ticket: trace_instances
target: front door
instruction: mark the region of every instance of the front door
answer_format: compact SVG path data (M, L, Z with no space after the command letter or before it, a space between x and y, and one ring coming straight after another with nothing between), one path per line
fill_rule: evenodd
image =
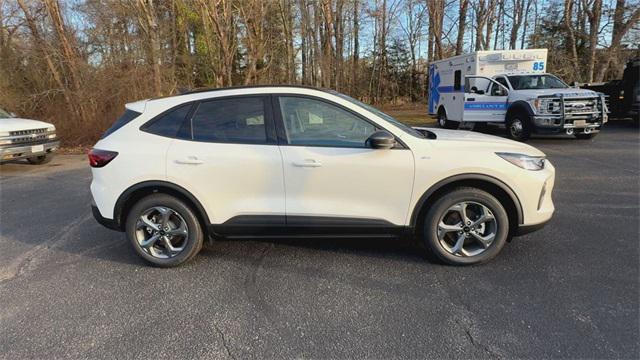
M190 118L186 120L178 139L174 140L167 153L167 177L169 181L182 186L193 193L205 208L212 224L239 225L284 225L285 218L284 187L282 160L275 136L275 128L271 118L271 102L268 96L244 96L205 100L196 105Z
M508 104L508 89L494 80L486 77L478 76L467 76L465 81L464 108L464 112L463 117L465 122L504 122Z
M389 149L385 150L369 148L366 144L368 137L379 128L368 120L336 104L318 98L287 95L278 97L276 103L276 123L279 127L285 179L287 225L352 226L358 227L404 225L411 195L414 173L414 162L412 152L406 148Z

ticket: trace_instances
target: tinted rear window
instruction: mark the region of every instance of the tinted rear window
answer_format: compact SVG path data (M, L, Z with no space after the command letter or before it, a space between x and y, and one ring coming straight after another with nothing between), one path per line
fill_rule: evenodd
M192 106L192 104L189 104L180 106L165 113L156 119L144 126L143 130L157 135L169 137L176 137L178 132L182 125Z
M197 141L216 142L243 143L258 144L266 143L265 110L264 100L260 97L243 97L208 101L200 103L191 120L192 139Z
M101 139L105 138L131 121L133 120L141 114L137 112L127 109L114 123L110 128L106 130L104 134L102 135Z

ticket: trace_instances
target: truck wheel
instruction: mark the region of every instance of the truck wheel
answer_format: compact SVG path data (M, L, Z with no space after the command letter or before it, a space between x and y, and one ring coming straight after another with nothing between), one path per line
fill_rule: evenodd
M577 133L573 135L578 139L583 140L588 140L593 138L598 134L596 133L587 133L589 134L583 133Z
M445 110L442 108L440 108L437 115L438 123L439 126L446 129L457 129L459 124L457 122L449 120L447 118Z
M514 140L523 142L528 140L530 137L530 125L529 116L521 113L516 113L508 117L507 124L507 132L509 137Z
M51 161L52 157L51 155L43 155L39 156L31 157L27 158L27 160L30 164L37 165L43 164L47 163Z

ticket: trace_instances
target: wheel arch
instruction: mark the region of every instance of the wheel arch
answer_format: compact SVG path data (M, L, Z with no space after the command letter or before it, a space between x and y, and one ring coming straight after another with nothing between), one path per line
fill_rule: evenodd
M441 109L447 117L448 118L446 109L444 105L445 104L439 104L436 112L436 116L437 115L440 113Z
M522 100L517 100L509 106L508 110L507 108L506 118L505 120L510 118L513 114L520 113L524 113L528 115L529 116L533 116L534 114L532 110L530 105L526 102Z
M515 192L506 184L498 179L488 175L475 173L455 175L444 179L438 182L425 191L416 204L412 212L410 220L410 225L414 230L415 233L421 233L424 217L436 199L451 190L458 187L471 187L483 190L496 197L504 207L509 217L510 233L514 235L519 225L523 223L523 213L522 206Z
M203 230L206 234L209 223L209 218L205 209L195 196L181 186L165 181L144 181L131 186L122 193L116 202L114 210L114 219L120 229L124 229L126 218L132 206L139 200L146 196L156 193L168 194L177 198L183 201L194 210L202 226Z

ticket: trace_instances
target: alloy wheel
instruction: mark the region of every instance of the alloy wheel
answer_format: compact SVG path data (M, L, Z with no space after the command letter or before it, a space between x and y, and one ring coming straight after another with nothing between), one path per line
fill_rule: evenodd
M183 217L177 212L169 207L161 206L155 206L142 212L136 224L135 236L137 243L144 252L156 258L163 259L171 258L177 255L183 251L187 243L189 234L187 225Z
M456 204L447 209L439 220L437 230L437 234L440 245L444 250L453 255L463 257L469 257L479 255L488 249L493 243L496 237L498 226L496 218L488 207L477 202L465 201Z

